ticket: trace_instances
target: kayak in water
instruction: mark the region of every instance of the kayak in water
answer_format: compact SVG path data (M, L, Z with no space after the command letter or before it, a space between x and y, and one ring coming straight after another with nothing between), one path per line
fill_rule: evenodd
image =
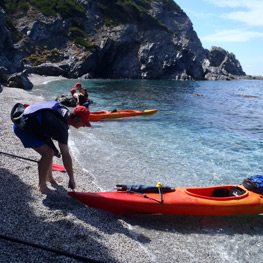
M94 122L97 121L108 119L112 119L121 118L138 116L143 115L149 115L154 114L159 110L157 109L152 109L148 110L141 111L133 110L121 110L105 111L91 112L90 114L90 118L89 120Z

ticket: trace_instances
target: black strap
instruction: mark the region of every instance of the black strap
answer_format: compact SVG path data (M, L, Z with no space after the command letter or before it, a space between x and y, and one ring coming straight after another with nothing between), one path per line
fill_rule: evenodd
M74 254L69 253L65 251L62 251L51 248L41 245L36 244L19 239L4 235L0 234L0 238L3 239L10 241L15 242L29 246L37 248L51 252L75 259L83 262L98 263L103 263L100 261L95 260L82 256L81 256Z
M38 163L38 161L33 159L27 158L20 156L19 156L12 154L7 153L0 151L0 154L3 154L10 157L19 158L24 160L31 161L37 163Z

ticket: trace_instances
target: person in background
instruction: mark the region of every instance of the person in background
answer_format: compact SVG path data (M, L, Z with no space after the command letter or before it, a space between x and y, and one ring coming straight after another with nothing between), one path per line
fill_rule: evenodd
M90 104L88 100L86 100L84 96L81 94L77 93L75 89L71 89L71 94L73 98L74 98L76 102L76 106L86 106L84 107L89 108L89 104Z
M82 88L82 87L81 83L76 83L75 86L78 90L79 94L84 96L87 101L88 99L88 94L86 89Z
M75 86L76 89L77 87L78 93L79 95L83 96L87 103L88 101L89 105L93 103L93 101L89 99L89 96L86 89L82 88L82 87L81 83L76 83Z
M52 139L58 141L59 148L61 153L63 162L69 177L68 187L72 189L76 188L72 164L72 159L69 151L68 140L69 133L68 132L69 127L72 126L77 129L81 127L91 127L89 120L90 112L86 107L82 106L77 107L71 112L63 105L55 101L50 101L29 106L24 109L18 118L15 110L16 104L11 113L11 118L14 123L14 131L23 144L25 148L31 148L41 155L41 158L38 163L39 182L38 189L42 194L48 194L52 192L47 186L47 182L54 184L58 184L52 176L52 169L53 157L54 155L59 156L59 153L52 141ZM20 118L23 121L16 121Z

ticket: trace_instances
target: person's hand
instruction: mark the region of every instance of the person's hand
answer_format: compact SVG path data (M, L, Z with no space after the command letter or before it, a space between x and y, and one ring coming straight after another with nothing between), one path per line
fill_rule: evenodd
M75 178L70 178L69 180L68 187L72 189L73 191L75 189L76 185L74 179Z

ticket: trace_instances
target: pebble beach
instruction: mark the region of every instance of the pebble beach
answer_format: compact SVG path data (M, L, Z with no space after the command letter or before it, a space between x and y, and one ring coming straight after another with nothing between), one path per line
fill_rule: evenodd
M91 262L150 262L149 258L143 249L130 233L128 224L111 214L94 209L90 209L67 195L68 175L54 170L53 175L62 186L48 186L55 192L51 195L44 195L37 191L38 179L37 163L30 161L24 160L0 154L0 232L1 236L0 240L1 262L80 262L73 257L63 256L64 252L82 257L82 261ZM31 104L39 102L39 98L32 95L27 91L21 89L4 87L0 97L1 112L0 121L1 152L7 153L35 160L39 160L39 155L31 149L25 149L13 132L10 112L14 104L18 102ZM73 160L74 173L78 191L100 191L93 183L93 179L81 166L77 161ZM53 249L62 254L54 253L47 250L12 241L9 238ZM38 77L34 76L30 78L34 85L57 78ZM62 165L62 160L54 157L54 163Z

